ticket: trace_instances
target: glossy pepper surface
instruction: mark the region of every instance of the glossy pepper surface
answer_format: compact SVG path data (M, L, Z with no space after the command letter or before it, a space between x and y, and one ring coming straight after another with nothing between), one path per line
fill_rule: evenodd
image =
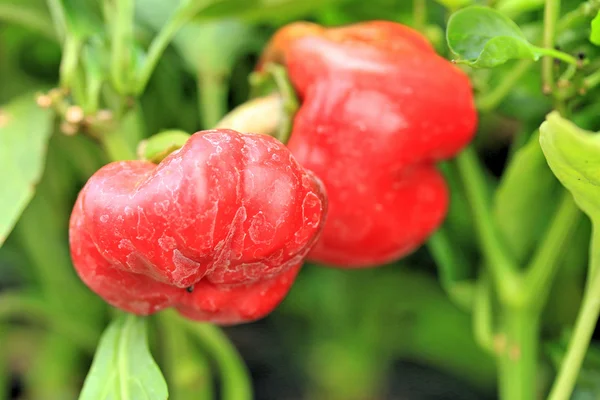
M136 314L147 315L168 307L175 307L184 315L194 319L224 324L232 324L258 319L270 312L286 295L304 258L317 239L325 219L326 199L321 183L309 172L299 165L285 146L269 136L245 134L230 130L214 130L195 133L182 148L172 153L157 165L146 161L125 161L108 164L95 173L80 192L70 220L70 244L74 266L84 282L111 305Z
M309 255L312 260L341 267L364 267L380 265L398 259L419 247L444 219L448 205L448 190L434 163L455 156L474 136L477 118L470 82L462 71L438 55L424 37L414 30L392 22L374 21L343 27L326 29L312 23L294 23L283 28L275 34L260 60L258 70L270 62L283 63L301 102L287 146L299 162L323 180L329 197L329 212L323 235Z

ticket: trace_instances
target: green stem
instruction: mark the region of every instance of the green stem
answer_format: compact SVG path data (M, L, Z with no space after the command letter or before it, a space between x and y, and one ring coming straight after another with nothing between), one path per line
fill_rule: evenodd
M477 108L481 111L489 111L495 109L506 96L518 81L529 69L534 63L530 60L522 60L514 66L512 70L502 82L491 91L477 98Z
M49 21L44 14L23 5L19 5L7 3L0 3L0 20L2 20L10 23L14 23L35 31L43 35L47 38L55 41L57 39L56 34Z
M115 20L111 22L112 31L111 34L111 75L114 86L118 93L126 95L129 83L126 78L129 74L132 66L130 61L132 52L134 19L134 0L120 0L115 2L114 13L110 16Z
M521 277L517 271L516 265L508 256L506 251L504 250L489 207L490 202L486 195L485 176L474 149L470 146L460 154L456 161L465 189L465 193L472 210L480 245L483 251L486 262L490 267L492 275L497 286L500 296L505 304L519 299L521 286Z
M500 398L510 400L530 400L535 399L537 390L536 383L538 351L539 319L538 312L525 309L508 307L505 311L504 316L502 344L499 355L499 368Z
M557 376L548 398L550 400L567 400L570 398L594 331L600 312L600 233L595 222L592 232L590 274L591 278L588 283L583 301L575 325L565 357L562 362Z
M51 14L54 25L55 30L59 39L63 41L66 35L66 23L65 12L61 0L47 0L47 4Z
M157 35L152 41L149 47L146 59L143 65L137 80L136 89L135 93L139 94L143 92L161 56L171 41L180 29L187 23L192 20L200 9L211 3L209 0L201 0L193 2L184 2L182 6L172 15Z
M210 129L217 125L223 116L227 113L228 107L228 95L229 89L227 73L219 73L211 71L200 71L197 78L198 92L199 114L201 118L201 123L206 129Z
M584 79L584 88L588 90L593 88L600 84L600 68L593 73L588 76Z
M491 287L489 277L486 273L483 273L477 283L474 301L473 304L473 330L475 339L479 346L490 353L494 352L494 338L492 311L492 306Z
M201 345L212 357L216 362L218 366L220 374L222 387L222 400L248 400L252 399L252 386L248 370L239 354L227 337L219 328L213 325L182 320L182 324L196 337Z
M467 265L466 261L462 260L460 249L456 248L450 240L446 229L443 225L440 229L431 236L427 243L428 248L438 267L440 278L440 283L452 301L463 309L468 310L473 303L473 291L465 290L468 284L466 280L467 270Z
M527 269L526 281L527 293L527 304L533 305L538 309L542 308L546 302L550 287L558 268L560 259L559 257L570 244L570 239L574 233L582 215L580 210L575 203L572 196L568 191L564 191L563 196L557 212L554 217L552 223L536 253Z
M102 144L107 154L111 161L115 161L132 160L136 159L135 151L131 149L123 134L120 129L112 131L108 131L102 134L101 138Z
M535 50L539 53L553 58L561 60L571 65L578 66L580 63L580 61L571 55L555 49L553 48L546 48L538 47L534 46ZM553 60L550 60L550 64L551 62ZM553 75L551 78L553 79Z
M210 364L208 359L191 342L187 331L181 329L176 318L176 314L170 310L158 314L161 331L161 342L164 347L166 374L169 381L169 392L171 398L181 400L210 400L214 398Z
M426 0L413 0L413 24L414 28L422 32L425 28L427 20L427 7Z
M564 54L555 50L554 49L555 28L560 11L560 0L546 0L545 5L544 16L543 46L547 55L552 55L550 52L555 51L558 53ZM542 61L542 75L543 89L545 93L550 93L555 89L555 85L553 77L553 60L549 57L545 57ZM553 55L558 58L556 55Z

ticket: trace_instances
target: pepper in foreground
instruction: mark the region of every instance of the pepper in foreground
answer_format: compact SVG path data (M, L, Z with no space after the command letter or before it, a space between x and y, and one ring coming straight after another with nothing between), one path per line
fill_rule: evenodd
M272 311L288 292L306 255L314 244L323 226L326 209L326 197L321 183L309 172L301 167L283 144L266 135L243 134L229 129L197 132L178 150L172 153L157 165L146 161L125 161L108 164L94 174L79 194L70 222L70 241L72 257L77 272L86 284L111 305L139 315L147 315L168 307L175 307L188 318L222 324L232 324L257 320Z
M280 63L284 65L301 101L300 109L295 116L291 136L287 145L300 164L314 172L325 184L329 199L329 212L323 235L309 255L310 260L341 267L364 267L377 266L400 258L416 249L439 227L446 215L448 204L448 191L442 176L435 167L435 163L452 157L468 144L475 132L477 119L471 86L466 74L437 54L424 37L410 28L392 22L374 21L343 27L327 29L311 23L292 23L277 32L266 49L258 66L259 72L267 63Z

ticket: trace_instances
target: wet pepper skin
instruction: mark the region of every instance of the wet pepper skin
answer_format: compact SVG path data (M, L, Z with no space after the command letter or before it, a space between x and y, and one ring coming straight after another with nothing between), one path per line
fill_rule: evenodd
M181 314L193 319L223 324L233 324L258 319L272 311L288 292L304 258L322 230L326 209L326 199L322 185L312 174L299 165L285 146L269 136L244 134L229 130L213 130L195 133L181 149L171 154L158 165L144 161L127 161L108 164L93 175L79 194L70 220L70 241L72 258L79 276L91 289L112 305L135 314L147 315L168 307L176 307Z
M444 180L435 167L436 162L453 157L472 139L476 128L477 117L470 84L467 76L449 62L436 54L428 42L416 31L392 22L374 21L343 27L327 29L311 23L293 23L277 32L263 54L258 69L267 62L277 62L284 65L301 101L301 106L295 118L288 147L299 162L323 180L329 196L329 212L323 235L308 257L315 261L339 267L371 267L396 260L419 247L442 222L447 211L448 193Z

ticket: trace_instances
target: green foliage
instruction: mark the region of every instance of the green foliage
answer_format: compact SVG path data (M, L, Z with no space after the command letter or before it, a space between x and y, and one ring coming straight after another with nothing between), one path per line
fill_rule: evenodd
M80 396L80 400L135 400L139 399L148 400L163 400L168 398L167 385L156 363L150 354L147 341L147 321L142 318L131 315L125 315L113 321L101 338L93 363Z
M50 110L44 109L37 105L33 94L28 93L0 108L0 172L0 185L4 194L0 197L0 245L2 244L35 193L35 187L41 177L43 171L48 140L52 132L53 116Z
M563 118L558 113L552 112L540 128L540 143L550 167L556 176L561 182L573 195L580 208L589 215L592 220L600 221L600 189L600 169L599 165L600 145L600 137L578 127L571 122Z
M593 44L600 46L600 11L592 21L591 25L590 40Z
M493 9L479 6L473 6L461 10L453 14L448 22L447 35L448 44L451 51L460 57L459 62L477 68L490 68L502 64L511 59L527 59L536 60L541 56L535 47L529 43L517 25L507 17Z

